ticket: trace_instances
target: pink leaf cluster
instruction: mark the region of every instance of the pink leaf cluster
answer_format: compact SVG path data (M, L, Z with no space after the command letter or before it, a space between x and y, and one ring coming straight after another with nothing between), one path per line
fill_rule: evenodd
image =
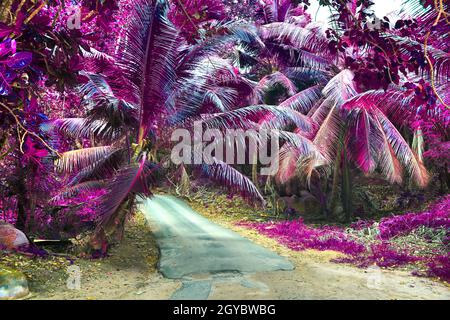
M407 214L384 218L380 222L376 230L378 235L375 243L367 244L361 239L349 233L345 229L338 227L314 227L306 225L302 219L272 222L241 222L237 225L253 229L271 238L275 238L282 244L293 250L298 251L309 249L337 251L346 254L346 257L335 259L334 262L343 263L350 263L362 268L375 264L381 267L392 267L405 265L417 262L424 262L428 269L426 275L450 281L450 252L445 255L437 255L417 256L410 253L406 250L398 250L389 240L401 235L405 235L422 226L430 228L446 228L448 240L450 236L450 194L435 203L423 212ZM373 221L360 221L351 225L355 231L375 226Z

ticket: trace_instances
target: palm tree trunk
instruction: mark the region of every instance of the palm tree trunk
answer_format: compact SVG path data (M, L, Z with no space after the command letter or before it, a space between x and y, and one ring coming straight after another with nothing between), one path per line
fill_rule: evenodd
M351 174L347 157L345 150L343 153L342 174L342 203L345 215L347 221L350 221L352 216L352 191Z
M331 193L330 200L330 211L333 215L336 211L339 196L338 192L340 176L341 169L342 155L342 147L341 143L339 143L334 167L333 172L333 176Z
M257 188L258 188L258 166L257 161L258 155L256 151L253 155L252 173L252 181Z

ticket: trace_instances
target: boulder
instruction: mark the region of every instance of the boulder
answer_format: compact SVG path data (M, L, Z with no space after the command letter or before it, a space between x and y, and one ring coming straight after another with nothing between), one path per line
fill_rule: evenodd
M29 294L28 282L24 274L18 271L1 266L0 267L0 300L4 300L19 299L24 297Z
M25 234L21 231L17 229L12 225L8 223L0 221L0 248L2 247L10 250L12 249L16 249L20 247L29 245L29 242Z

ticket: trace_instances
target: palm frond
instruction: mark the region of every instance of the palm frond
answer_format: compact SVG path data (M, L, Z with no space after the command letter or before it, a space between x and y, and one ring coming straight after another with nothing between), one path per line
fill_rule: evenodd
M127 197L131 195L132 191L136 184L140 181L142 182L141 175L146 165L146 157L144 156L139 163L134 163L121 168L116 174L111 182L107 186L108 192L101 199L101 204L99 210L99 226L104 227L112 223L117 212L121 204L123 204Z
M405 166L409 173L413 178L417 185L424 188L429 182L429 174L417 155L413 152L408 144L396 128L382 112L378 108L374 109L374 113L389 143L392 147L394 153L402 165Z
M296 176L297 168L297 164L299 160L300 156L300 151L292 146L284 145L280 150L278 158L278 170L276 174L275 178L277 182L283 184L287 182L292 178Z
M192 65L190 69L186 71L186 76L177 80L177 89L171 97L174 101L175 108L167 121L172 125L182 123L189 120L189 118L197 116L201 111L206 99L212 98L212 93L220 94L222 97L221 102L229 104L233 94L232 92L249 86L248 81L237 74L230 60L222 58L218 56L210 56L199 61ZM231 104L227 109L231 109Z
M152 116L160 115L166 111L166 104L172 91L175 81L175 60L177 56L177 48L179 44L179 33L167 18L168 2L163 0L150 1L141 0L134 5L127 28L126 36L122 40L119 45L117 64L121 69L126 81L123 85L133 94L139 108L139 143L143 140L148 132Z
M279 107L289 108L297 111L303 114L307 114L311 109L316 102L320 99L321 95L321 85L315 85L296 94L282 102Z
M214 158L214 162L211 164L202 164L203 171L207 176L220 183L228 187L231 191L240 193L243 197L258 200L265 204L265 201L259 191L249 178L248 178L237 170L226 163Z
M346 121L348 128L346 139L346 149L350 156L362 171L371 173L378 167L383 175L392 183L400 183L402 180L402 172L400 163L385 131L381 125L378 118L374 114L374 110L378 110L373 100L368 99L369 95L362 94L351 99L343 105L343 109L346 114Z
M115 58L111 56L92 47L89 48L89 50L85 50L82 46L79 46L80 50L83 57L90 59L104 60L110 62L114 62Z
M279 161L279 171L276 178L282 183L285 182L298 172L300 176L306 177L309 182L309 180L313 171L330 163L330 159L326 157L326 155L322 154L322 147L301 134L288 132L280 130L279 135L281 139L287 141L280 150Z
M79 171L72 177L68 184L69 186L73 186L79 183L84 182L88 180L100 180L109 178L125 163L128 158L124 149L118 148L113 151L110 155L92 163Z
M97 120L93 121L88 118L63 118L61 119L57 119L53 121L48 123L48 126L56 130L62 134L75 138L88 138L95 137L101 139L112 140L117 137L121 134L121 130L118 128L114 128L109 125L108 122L101 120Z
M260 48L264 48L265 45L258 35L258 31L256 27L252 24L240 21L232 21L223 25L223 26L227 31L228 34L231 35L234 40L244 43L254 45Z
M102 146L96 147L87 148L65 152L60 157L55 164L56 168L61 172L72 172L80 170L96 162L109 157L113 153L116 151L116 148L112 146Z
M370 114L368 109L363 107L358 108L352 108L347 116L346 121L348 128L346 140L346 146L353 159L363 172L373 172L377 165L376 160L379 153L379 147L383 145L383 139L376 122Z
M314 53L302 48L289 44L271 43L267 45L271 52L278 55L279 59L282 61L287 61L287 64L291 66L299 67L322 70L329 69L333 66L333 57L324 55L322 56L320 52L318 53Z
M214 105L220 112L225 112L230 110L235 103L238 95L235 89L224 87L211 88L211 89L207 91L204 97L204 102L210 103Z
M80 75L87 77L89 81L81 86L80 89L81 94L87 99L91 99L96 96L101 96L107 98L114 99L115 97L113 92L104 75L84 71L80 71Z
M353 82L354 76L353 72L348 69L344 69L331 79L324 88L322 92L324 96L334 102L337 108L338 108L347 100L351 98L357 94L355 87L354 80Z
M321 151L327 161L331 161L335 156L338 144L339 139L339 135L341 131L342 127L342 120L340 115L336 107L336 104L327 99L321 103L321 105L311 117L317 124L318 122L319 127L314 137L313 141L318 147Z
M317 25L310 28L303 28L294 24L283 22L275 22L264 25L260 28L260 36L264 41L270 40L275 41L280 44L291 45L299 49L302 49L309 52L319 54L322 56L327 56L329 51L328 48L328 42L324 32Z
M436 41L433 45L427 44L426 49L429 57L433 64L433 74L432 74L428 63L423 64L420 68L429 79L433 75L436 81L440 84L445 84L448 80L450 76L450 53L444 48L436 47ZM425 49L425 44L409 37L401 37L394 34L387 33L383 36L388 40L394 40L398 44L400 53L410 57L411 52L420 50L422 53ZM441 42L445 44L447 42L441 37L449 37L450 30L450 26L447 26L448 32L440 32L438 37Z
M50 202L55 203L74 197L80 194L97 190L103 189L105 186L105 182L100 180L98 181L89 181L81 183L71 186L65 188L59 193L50 199Z
M290 122L294 123L297 127L309 132L312 128L312 123L309 118L292 109L279 107L280 106L258 105L253 105L226 112L224 113L212 115L202 122L209 128L214 128L225 129L230 128L255 129L255 122L264 122L271 119L280 125ZM276 127L274 124L268 127Z
M304 83L323 84L328 82L332 78L332 74L328 71L320 68L310 67L289 67L284 70L285 75L289 78L295 82Z

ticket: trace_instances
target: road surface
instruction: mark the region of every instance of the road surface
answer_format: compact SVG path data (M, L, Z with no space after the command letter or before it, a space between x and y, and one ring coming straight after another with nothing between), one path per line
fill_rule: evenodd
M157 195L149 199L142 200L141 208L151 225L161 251L159 266L160 271L166 278L179 279L197 274L238 273L247 273L282 270L294 270L293 264L286 259L254 243L234 232L224 228L208 220L193 210L183 201L175 197L167 195Z

